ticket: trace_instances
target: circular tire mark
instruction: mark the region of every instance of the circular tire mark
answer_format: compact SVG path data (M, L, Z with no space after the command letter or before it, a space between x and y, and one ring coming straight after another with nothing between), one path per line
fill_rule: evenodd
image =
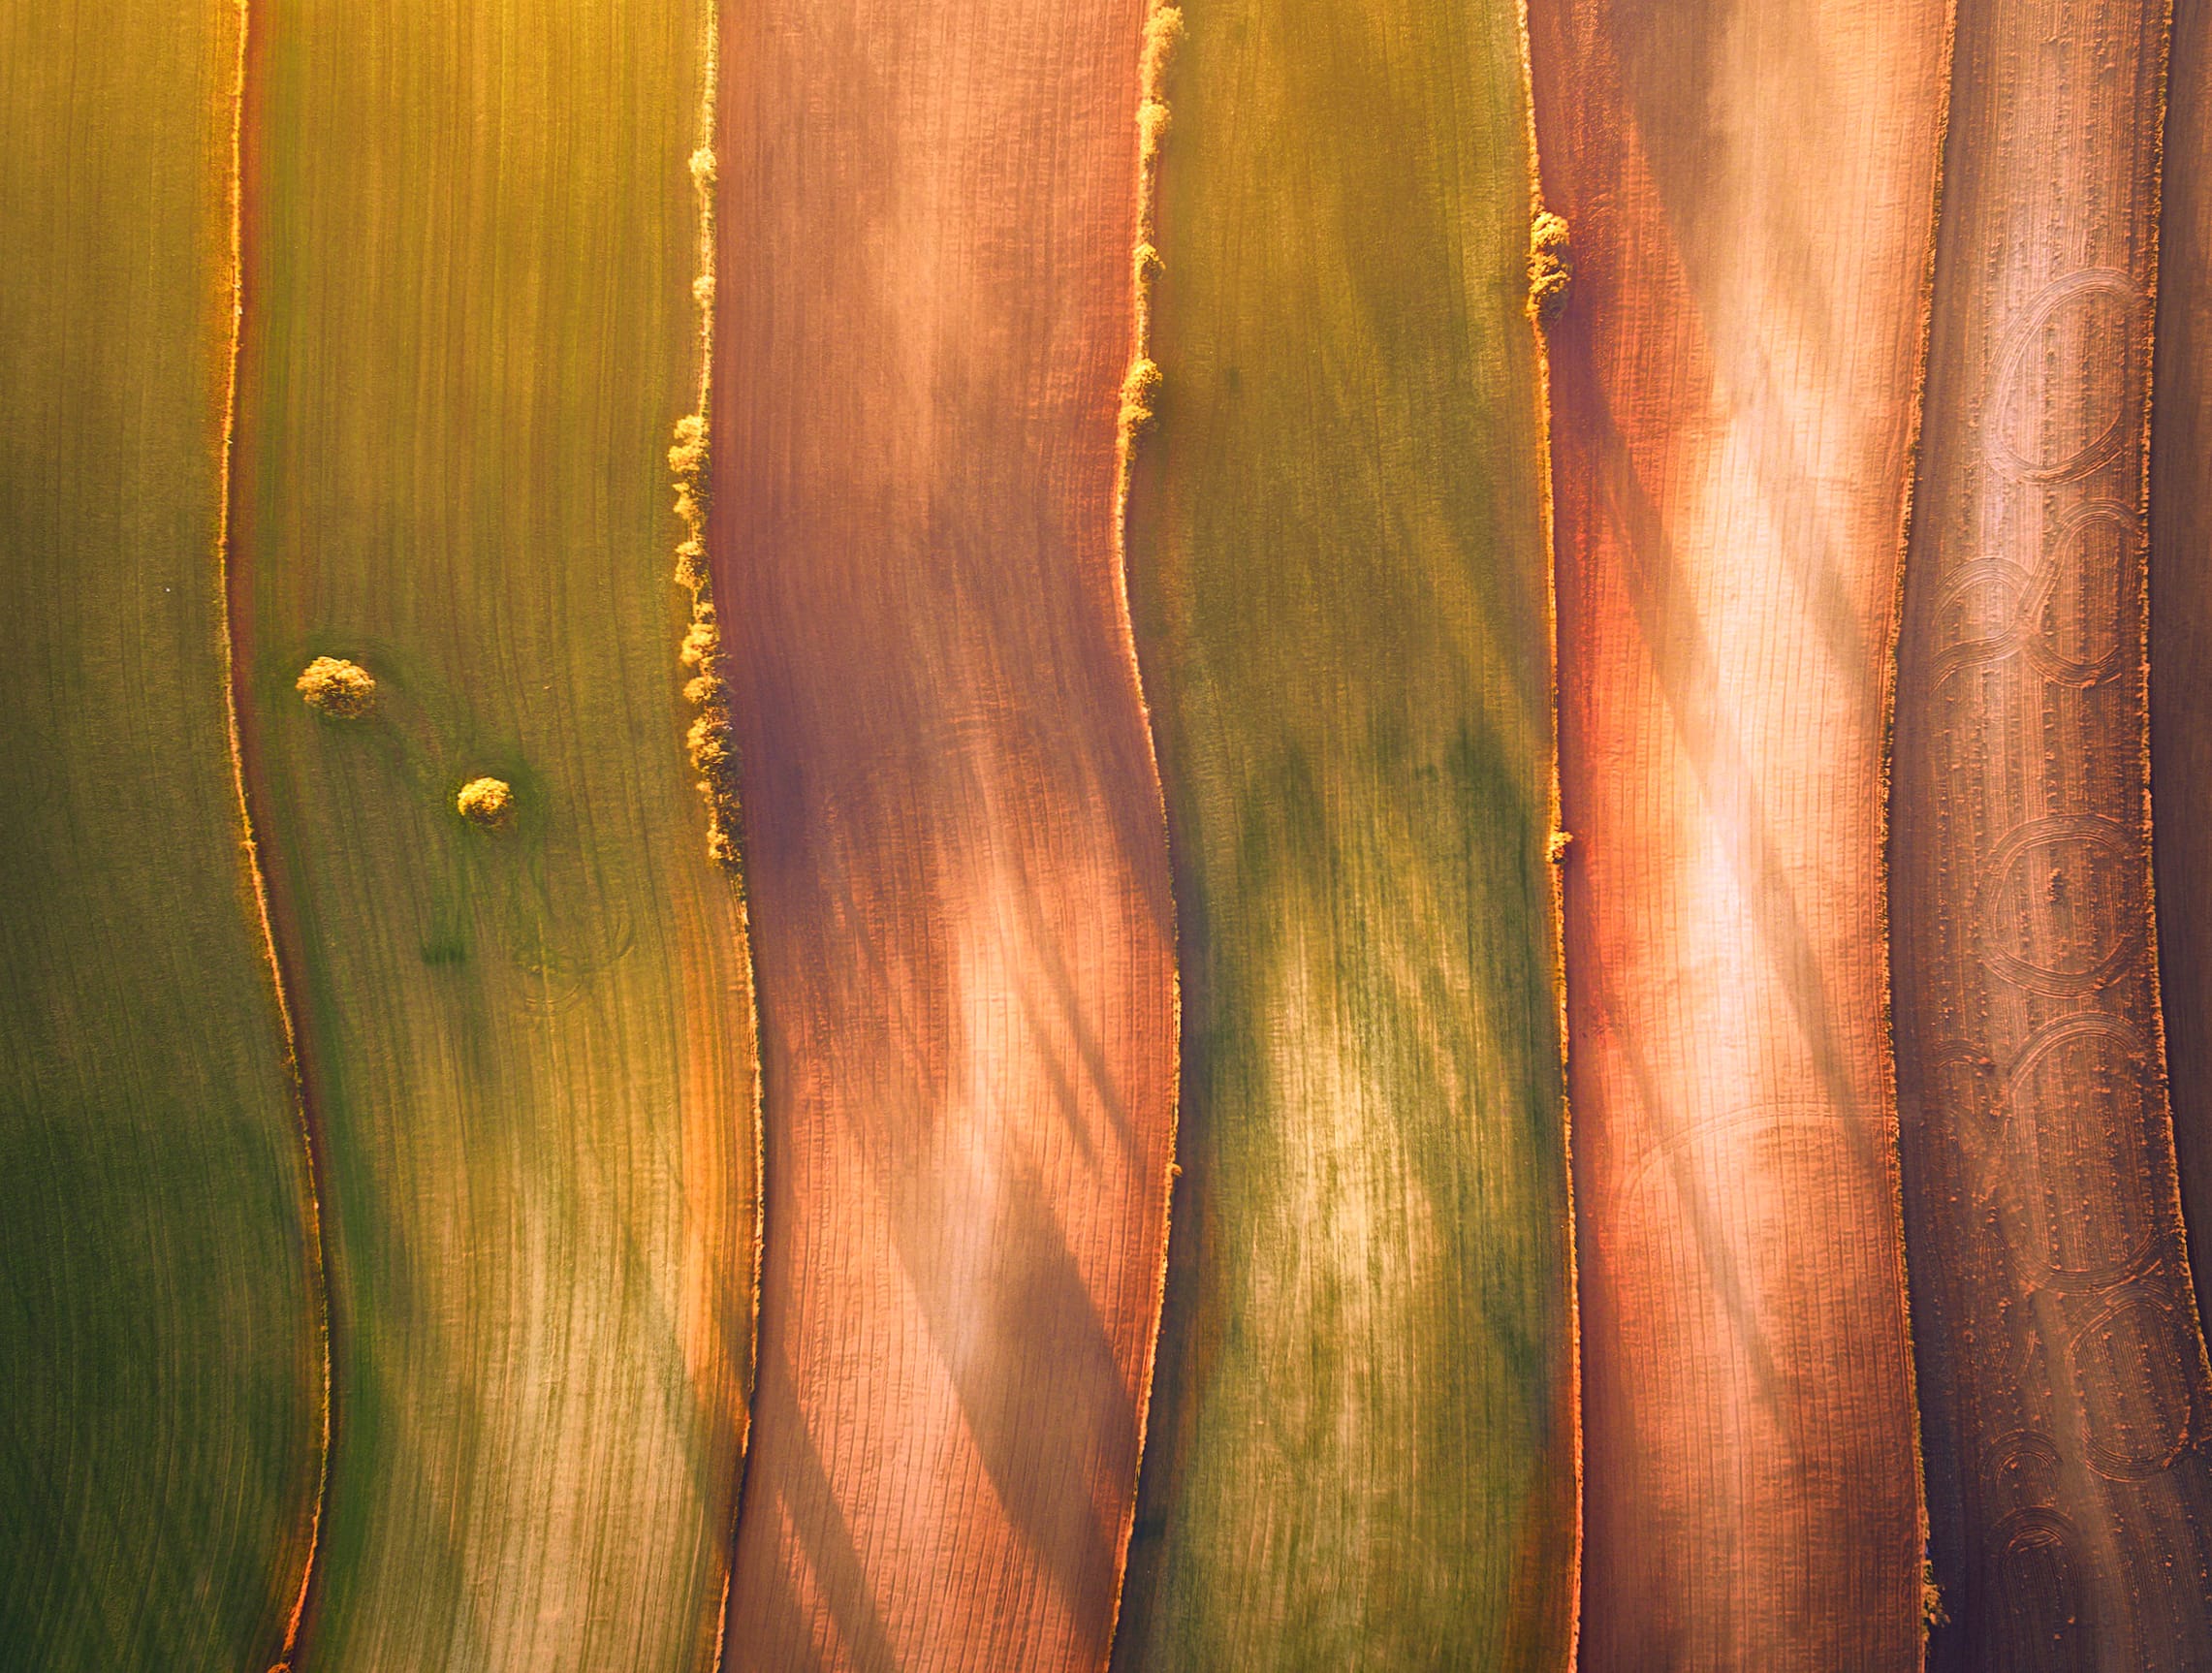
M1985 449L1994 469L2010 480L2047 484L2076 481L2116 458L2128 441L2132 420L2140 416L2128 392L2138 383L2131 345L2109 417L2099 426L2083 424L2088 438L2054 458L2038 448L2036 457L2013 442L2007 424L2022 393L2034 349L2054 326L2076 325L2084 340L2097 334L2093 310L2117 304L2124 314L2130 345L2140 335L2132 329L2143 298L2133 279L2122 270L2099 268L2079 269L2051 282L2038 295L2015 329L2000 362L1985 413ZM2073 388L2089 389L2104 380L2081 377L2069 380ZM2077 346L2085 366L2092 362L2085 346Z

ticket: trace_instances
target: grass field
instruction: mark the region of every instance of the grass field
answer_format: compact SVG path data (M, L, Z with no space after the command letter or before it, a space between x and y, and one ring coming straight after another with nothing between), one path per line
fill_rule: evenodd
M1159 174L1155 426L1140 439L1127 536L1134 618L1170 806L1185 1011L1185 1104L1160 1365L1116 1664L1129 1668L1561 1667L1567 1662L1576 1577L1575 1386L1552 875L1547 861L1553 747L1541 408L1534 334L1525 309L1533 198L1521 34L1513 6L1231 0L1189 8Z
M219 551L224 392L230 358L230 207L236 11L227 0L102 8L19 5L0 16L0 1665L23 1669L261 1668L279 1657L307 1556L321 1449L322 1357L305 1157L269 959L245 857L228 737Z
M686 161L697 142L708 17L697 4L266 0L254 7L246 114L246 310L239 391L234 597L248 755L321 1153L335 1367L334 1449L303 1659L326 1667L706 1668L713 1658L743 1429L756 1218L754 1062L741 900L706 856L705 816L681 758L683 596L671 581L670 428L696 402L698 213ZM378 682L371 711L352 720L310 710L293 682L313 656L351 659ZM456 810L459 786L483 776L512 787L508 828L472 827Z

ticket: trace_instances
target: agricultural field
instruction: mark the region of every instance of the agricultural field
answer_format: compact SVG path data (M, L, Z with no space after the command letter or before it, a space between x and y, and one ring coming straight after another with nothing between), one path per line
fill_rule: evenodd
M1554 899L1552 715L1541 377L1527 300L1532 151L1520 33L1510 11L1390 4L1356 15L1303 1L1192 8L1168 94L1148 349L1162 370L1154 421L1138 436L1127 526L1132 612L1160 749L1183 930L1184 1100L1165 1326L1117 1663L1120 1667L1559 1666L1572 1638L1576 1531L1573 1331Z
M281 967L294 1001L328 1251L332 1439L302 1664L380 1666L698 1666L715 1645L746 1408L757 1211L749 969L737 884L711 863L680 740L685 713L666 449L674 417L696 404L699 207L685 160L699 139L707 41L694 9L364 8L305 0L252 9L240 119L243 282L228 558L236 695ZM302 700L299 676L320 656L359 665L375 682L363 712ZM503 822L461 817L458 788L487 777L512 787Z
M1921 1637L1921 1513L1896 1170L1896 1115L1885 1014L1883 836L1887 691L1944 94L1944 9L1917 2L1873 12L1809 0L1760 10L1689 4L1669 16L1581 0L1536 0L1531 10L1544 196L1574 231L1575 292L1551 332L1564 820L1576 838L1564 884L1586 1422L1585 1666L1912 1666Z
M736 1547L726 1667L1098 1666L1111 1642L1156 1322L1176 1103L1175 929L1158 791L1121 601L1116 536L1117 402L1130 334L1138 10L1029 4L1001 15L786 0L724 12L709 552L725 650L759 984L767 1199L756 1427Z
M0 1292L1 1525L0 1665L33 1668L267 1665L284 1652L313 1547L326 1401L323 1276L288 1030L240 818L220 573L231 314L232 180L238 18L228 6L139 6L116 17L79 8L10 7L0 17L0 240L12 254L0 264L0 590L11 640L0 666Z
M1218 1669L2177 1670L2212 1665L2212 1382L2199 1304L2212 1228L2212 4L2205 0L1026 0L995 10L898 0L0 0L0 1669L507 1673L1216 1673Z

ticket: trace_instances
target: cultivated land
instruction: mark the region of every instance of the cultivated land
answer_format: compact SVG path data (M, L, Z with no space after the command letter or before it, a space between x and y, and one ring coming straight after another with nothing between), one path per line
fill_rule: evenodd
M736 0L24 0L0 15L0 1668L1188 1673L1350 1668L2160 1673L2212 1664L2212 1380L2196 1303L2212 1247L2212 0L1337 0L1067 1Z
M1169 84L1153 353L1162 369L1157 425L1141 438L1128 538L1132 601L1171 810L1187 1035L1182 1154L1158 1385L1116 1664L1133 1669L1565 1666L1577 1564L1571 1292L1552 880L1546 858L1553 751L1537 342L1524 308L1532 208L1520 29L1514 6L1228 0L1194 7Z
M2150 486L2150 741L2160 971L2176 1145L2199 1316L2212 1290L2212 477L2206 469L2212 455L2212 101L2188 92L2212 86L2212 0L2175 0L2167 81L2177 94L2169 101L2164 149Z
M2212 1663L2212 1462L2198 1445L2212 1392L2184 1251L2150 926L2144 690L2145 447L2165 8L2152 0L1962 0L1928 372L1926 426L1899 651L1894 827L1896 1026L1905 1185L1935 1571L1950 1620L1929 1643L1935 1667L2168 1669Z
M10 6L0 19L0 608L10 639L0 658L0 1665L47 1670L265 1666L278 1657L307 1555L321 1445L322 1369L304 1152L267 949L250 880L228 741L218 550L224 388L230 349L230 174L237 17L226 0L109 7Z
M246 117L246 300L239 395L234 593L248 755L321 1153L335 1367L334 1449L302 1658L320 1667L704 1668L711 1663L731 1533L750 1342L756 1135L747 966L736 886L705 857L705 817L682 760L681 594L671 582L670 426L695 402L697 209L685 160L697 142L707 19L695 4L260 0L253 13ZM293 681L315 655L356 661L378 682L373 708L354 719L310 710ZM511 788L505 828L464 822L456 796L480 777Z
M1588 1533L1581 1662L1587 1668L1913 1669L1920 1652L1920 1520L1885 1004L1883 764L1894 604L1910 470L1943 106L1945 8L1930 0L1884 8L1804 0L1754 9L1534 0L1532 26L1545 198L1573 229L1575 290L1551 333L1558 516L1564 823L1575 834L1565 879L1568 1014L1583 1303Z
M1159 798L1122 615L1115 527L1117 394L1130 347L1139 12L1136 6L775 2L725 9L712 552L743 765L743 817L760 972L768 1183L760 1389L730 1609L731 1667L1090 1668L1104 1661L1134 1486L1161 1267L1176 1057L1172 918Z

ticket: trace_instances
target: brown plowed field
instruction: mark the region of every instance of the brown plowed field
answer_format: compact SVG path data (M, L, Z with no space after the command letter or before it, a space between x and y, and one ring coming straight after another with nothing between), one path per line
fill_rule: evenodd
M2181 90L2212 88L2212 2L2177 0L2173 15L2169 81L2175 89L2165 129L2151 468L2150 617L2152 793L2161 972L2177 1152L2200 1314L2212 1274L2212 478L2206 474L2212 452L2212 99L2181 96Z
M2144 472L2165 7L2147 0L1968 0L1962 6L1928 376L1926 432L1899 651L1895 807L1896 1020L1906 1191L1936 1577L1950 1620L1930 1641L1937 1667L2163 1669L2212 1665L2212 1608L2203 1543L2212 1526L2212 1474L2196 1446L2211 1391L2185 1265L2150 932L2144 759Z
M1884 1001L1882 753L1887 672L1942 108L1944 8L1932 0L1882 9L1808 0L1760 7L1535 0L1530 18L1545 199L1571 226L1575 288L1551 331L1557 515L1568 1020L1585 1363L1584 1668L1913 1668L1919 1654L1919 1515Z
M1138 7L841 5L777 0L726 12L711 549L739 742L763 1036L767 1199L760 1375L724 1657L729 1667L1075 1668L1102 1663L1112 1631L1157 1310L1177 1053L1172 915L1159 795L1124 621L1115 534L1117 393L1130 348Z

